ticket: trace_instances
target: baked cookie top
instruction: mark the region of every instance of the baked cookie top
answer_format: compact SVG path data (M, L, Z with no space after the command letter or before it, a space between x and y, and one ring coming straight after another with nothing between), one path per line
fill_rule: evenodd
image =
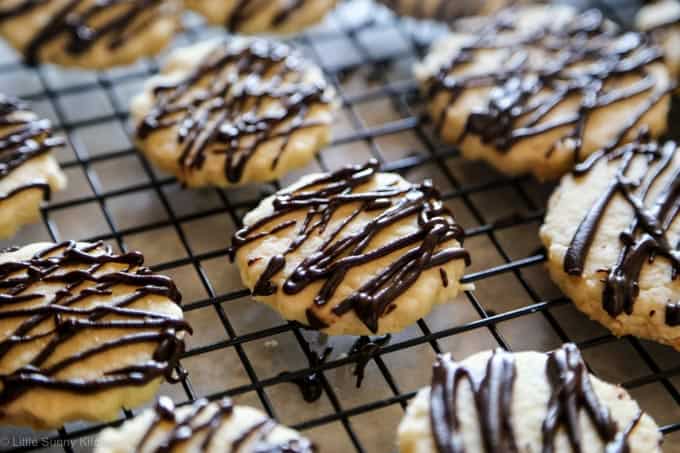
M336 4L338 0L185 0L188 7L205 16L210 23L225 26L230 32L251 34L268 32L285 34L297 32L321 20Z
M532 172L542 179L557 178L597 149L615 146L633 138L636 126L644 122L655 136L665 131L667 113L673 84L663 63L663 52L644 35L631 32L620 33L596 9L580 14L565 6L534 6L505 9L493 16L461 22L460 30L443 39L415 71L430 102L430 113L444 140L458 143L463 153L469 157L486 159L503 171L512 174Z
M50 198L51 187L45 175L37 174L27 178L26 177L8 178L11 174L32 160L45 155L65 144L62 138L53 136L51 124L47 119L40 119L18 100L0 93L0 201L6 200L23 191L34 188L38 188L43 191L45 200Z
M182 336L191 329L182 319L179 292L171 280L142 267L144 257L138 252L116 254L104 243L92 244L66 242L58 244L35 244L0 254L0 420L11 423L51 426L75 419L79 416L96 418L90 411L93 402L109 417L104 408L113 403L117 412L127 400L125 395L162 377L172 380L172 372L184 347Z
M233 236L232 250L243 279L255 298L271 305L287 319L297 321L326 333L359 335L399 331L427 314L435 304L451 301L461 287L459 280L469 259L468 253L462 248L463 230L443 203L429 181L419 184L411 184L396 174L380 173L377 161L371 161L366 164L346 166L334 172L305 176L297 183L266 199L244 218L244 227Z
M189 405L177 407L168 397L160 397L153 409L148 410L117 428L110 428L102 432L97 440L95 453L136 453L163 451L167 452L182 451L206 452L273 453L312 453L317 450L310 441L294 431L279 424L259 411L249 407L235 405L227 399L212 403L205 400L198 400Z
M132 111L137 122L137 138L143 151L162 168L173 173L188 186L218 185L223 186L274 179L291 169L306 164L329 139L335 93L324 80L320 70L287 44L268 40L235 38L227 42L220 40L206 42L178 51L170 58L161 75L150 80L144 93L133 100Z
M454 362L449 355L440 356L434 364L431 387L421 390L409 406L399 429L399 444L401 453L428 453L497 452L602 452L660 452L661 435L652 418L642 412L624 389L604 382L590 375L578 349L572 344L567 344L547 354L534 352L511 353L500 350L476 354L461 362Z
M13 45L23 53L27 63L36 64L42 61L89 68L101 68L132 63L135 59L155 53L167 44L179 27L180 2L176 0L9 0L0 5L0 33Z
M618 148L598 152L576 167L574 173L566 176L551 199L545 223L541 230L541 237L548 250L551 274L582 309L620 335L629 333L679 346L680 306L680 282L677 278L680 267L680 216L680 153L675 143L658 144L643 133L638 140Z

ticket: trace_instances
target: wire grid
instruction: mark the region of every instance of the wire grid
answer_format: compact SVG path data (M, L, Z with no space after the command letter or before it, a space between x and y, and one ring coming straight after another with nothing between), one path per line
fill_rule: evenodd
M182 191L175 179L157 172L132 145L127 101L147 77L158 72L160 60L148 60L129 69L95 73L60 72L52 67L25 68L14 54L0 61L0 91L23 95L37 110L52 118L59 130L69 138L70 148L58 156L72 183L79 179L81 188L56 197L43 211L44 225L27 228L13 243L38 239L106 241L118 249L173 250L179 253L169 260L163 252L150 263L153 270L194 281L183 307L191 323L194 313L220 334L189 346L180 363L191 371L178 386L162 386L178 403L204 397L215 399L228 396L259 406L269 414L315 438L323 451L380 452L394 450L395 425L417 388L428 383L431 369L404 369L398 364L423 354L428 365L436 352L455 350L454 357L492 347L548 350L567 340L578 343L595 374L622 383L661 424L668 452L680 441L680 407L678 354L666 348L632 338L617 339L576 312L549 282L541 264L546 260L536 238L551 186L540 185L528 177L506 178L483 165L462 160L457 149L438 143L422 114L422 103L409 70L412 63L423 56L432 38L443 30L400 19L362 0L346 1L323 26L291 39L322 67L340 95L342 110L334 141L305 172L320 169L326 171L353 160L378 159L386 171L396 171L412 179L432 177L456 215L461 215L474 265L463 281L476 284L477 292L465 292L447 310L468 312L462 319L447 320L440 312L423 320L377 352L369 366L367 380L382 380L383 390L372 396L358 390L355 398L337 390L354 378L348 374L360 357L336 354L323 364L316 360L315 334L265 313L273 324L245 332L237 314L258 306L241 302L249 296L226 258L230 231L241 225L241 217L264 196L287 182L247 189ZM0 428L0 451L80 451L103 427L117 425L134 414L127 409L118 421L108 424L72 424L53 432L19 431L31 439L21 443L6 441L15 433ZM282 375L267 375L250 352L256 342L271 350L284 336L302 351L303 360ZM290 382L317 372L323 389L325 410L301 408L293 418L289 415L297 395ZM223 367L241 365L241 380L208 379L197 384L206 368L193 369L188 363L203 356L218 362L228 354L234 359ZM191 16L178 46L218 33ZM221 237L222 246L206 246L195 238L191 225L218 218L226 231L198 229L198 236ZM130 222L124 215L143 199L149 210L142 221ZM128 141L126 146L108 146L113 127ZM376 43L399 43L393 49L376 51ZM521 301L506 302L513 290L521 294ZM612 360L613 368L598 367L598 360ZM534 240L516 240L512 232L520 230L523 239L530 235ZM283 385L286 390L275 399L272 390ZM540 323L545 331L531 330Z

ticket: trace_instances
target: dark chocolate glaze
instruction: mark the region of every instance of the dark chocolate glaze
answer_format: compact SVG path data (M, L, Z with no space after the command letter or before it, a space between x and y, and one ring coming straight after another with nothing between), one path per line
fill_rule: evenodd
M88 394L119 387L142 386L161 376L174 381L172 373L185 346L179 332L191 332L190 326L182 320L150 310L133 307L134 303L148 296L161 296L180 304L181 297L173 282L167 277L154 274L142 266L143 256L135 252L116 256L106 244L78 245L74 242L64 242L45 249L26 261L7 261L0 264L0 320L19 320L15 328L0 341L0 360L20 347L33 342L43 342L30 361L11 372L0 374L0 404L5 404L15 400L31 390L41 388L80 394ZM156 344L151 360L109 370L100 377L87 379L56 377L59 373L90 358L109 351L123 349L129 344ZM82 349L70 356L52 360L55 353L74 337L93 330L106 330L121 329L127 332L119 336ZM81 306L90 297L112 298L116 298L109 303ZM36 285L59 285L59 289L49 295L37 291Z
M514 358L512 354L499 349L494 352L487 364L485 375L480 379L468 368L451 360L450 355L439 356L434 365L430 397L430 418L435 445L440 453L465 453L465 449L460 423L457 412L458 408L457 402L461 383L466 380L472 389L475 405L479 413L479 424L485 451L489 453L500 451L510 453L519 452L512 427L512 392L516 374Z
M572 143L575 163L583 160L582 151L587 123L592 114L601 109L640 95L645 96L626 123L612 126L617 128L617 134L610 147L617 147L645 114L665 99L673 88L660 86L660 82L648 69L649 64L663 60L661 49L649 43L645 35L633 33L619 34L612 31L599 11L592 10L577 16L562 28L546 26L530 33L519 33L511 38L502 32L509 30L517 31L517 12L513 8L499 13L477 33L478 38L463 48L427 82L429 98L447 95L448 103L436 120L439 131L444 127L448 108L454 105L466 90L482 87L492 88L485 108L473 112L469 115L463 134L458 138L461 142L469 135L477 136L484 143L494 147L500 152L506 152L523 140L559 129L566 132L546 150L546 158L551 155L559 144L568 140ZM455 75L451 73L477 59L477 53L486 49L501 49L508 52L501 69L493 72L471 75ZM563 114L556 118L549 117L562 104L577 98L580 103L578 110L572 115ZM637 81L615 88L607 86L627 76L637 76ZM530 56L530 49L539 49L548 55L538 64ZM575 66L588 64L587 68L575 70Z
M641 418L641 412L637 415L629 426L622 430L617 426L616 421L612 418L608 408L601 403L592 386L589 373L578 349L574 344L566 344L561 348L549 354L546 366L546 373L552 389L552 394L549 402L547 415L542 427L543 435L543 453L553 453L556 434L564 425L571 446L574 452L579 452L583 450L580 422L581 413L586 413L600 438L605 445L604 451L608 453L627 453L629 449L627 440Z
M52 136L51 123L47 120L36 119L34 115L29 113L24 105L16 99L0 94L0 179L4 178L17 168L34 158L41 156L58 147L63 146L63 139ZM20 186L7 193L0 195L0 201L7 200L25 191L37 189L42 191L45 199L50 199L50 186L43 181L35 181Z
M564 271L570 275L578 276L582 275L594 240L608 208L614 199L624 200L631 205L634 216L630 224L620 235L621 251L615 263L608 269L601 270L607 274L603 282L603 308L614 318L623 313L632 314L635 301L638 296L640 275L645 264L661 258L669 261L672 269L668 279L676 279L680 268L680 251L677 244L672 244L666 234L675 221L680 211L680 167L673 161L677 154L677 145L671 141L662 146L653 141L644 131L636 141L615 149L596 153L576 168L577 175L585 174L601 161L618 163L617 171L603 194L589 210L576 231L565 256ZM633 162L638 156L646 167L640 179L632 180L628 174ZM679 323L678 310L674 302L669 301L666 313L666 324L673 326Z
M232 240L232 259L241 247L283 230L293 230L291 243L284 253L271 258L253 289L253 295L266 296L280 290L289 295L298 294L314 282L322 282L307 316L310 326L323 329L326 325L315 312L328 304L349 270L399 251L396 259L347 298L334 304L331 312L338 317L353 311L372 332L377 332L379 319L390 311L397 298L414 284L423 272L455 260L465 260L469 265L469 254L461 247L447 247L446 243L453 240L462 241L464 232L440 200L439 195L429 181L406 187L380 187L370 191L358 191L359 186L370 182L378 171L378 163L372 160L366 164L346 166L335 172L322 175L293 192L280 192L274 197L272 214L236 232ZM279 288L271 279L284 269L287 255L296 250L311 237L318 234L324 234L324 242L294 269ZM420 229L388 244L372 249L368 246L374 237L397 222L415 217ZM374 218L357 231L347 232L346 228L361 212L375 211ZM326 230L337 210L346 206L354 207L353 211L330 232ZM303 213L303 219L299 221L281 219L293 213Z
M113 51L120 47L155 21L162 10L163 0L63 0L63 5L55 11L49 21L35 33L24 49L26 62L32 65L38 63L40 51L46 46L58 39L65 39L65 51L73 55L80 55L90 50L95 43L105 40L109 49ZM0 8L0 23L31 14L47 6L50 0L21 0L15 6L8 8Z
M221 44L205 58L196 69L176 83L168 83L155 88L156 104L138 127L137 135L142 141L161 129L177 128L177 140L182 149L178 164L184 172L194 171L202 168L209 153L225 156L225 176L230 183L237 183L241 180L247 164L264 143L273 143L279 149L271 164L274 169L288 146L291 136L298 131L321 125L320 121L308 119L309 111L316 106L328 105L332 102L330 88L324 83L312 83L305 80L308 63L295 51L286 44L263 40L254 40L244 45L241 41ZM277 109L267 105L274 101Z
M367 365L391 339L391 335L387 335L373 338L366 336L362 336L358 338L350 348L347 353L355 362L353 374L356 378L356 387L360 388L363 382ZM322 373L314 372L291 380L295 384L297 385L305 401L310 402L315 402L323 395ZM322 351L318 352L312 351L312 359L309 364L311 368L319 367L325 363L332 353L335 348L331 346L326 346ZM285 377L291 375L287 371L278 375Z
M434 366L430 398L430 419L435 446L440 453L461 453L470 452L465 447L458 413L460 384L466 380L472 391L476 410L479 415L480 432L485 453L501 452L508 453L523 451L519 449L521 439L517 439L513 429L513 419L517 418L516 424L521 424L521 414L512 414L512 404L516 373L516 364L512 354L497 349L489 358L485 372L481 374L451 360L449 355L440 356ZM593 389L587 369L577 348L572 344L567 344L549 354L546 364L546 376L551 388L551 394L542 428L542 453L553 453L556 434L564 427L573 451L578 452L583 450L579 419L583 411L587 414L608 453L628 453L628 439L640 421L641 412L622 431L612 418L607 407L602 404Z
M319 400L323 393L322 374L313 371L312 373L292 379L291 382L297 386L301 393L305 401L311 403ZM320 353L312 352L310 363L310 367L314 368L324 364L326 362L333 350L333 347L327 347ZM287 372L279 373L279 376L285 377L291 374Z
M667 305L665 315L665 321L668 326L674 327L680 325L680 303L672 303Z
M153 438L156 444L159 428L163 428L162 441L151 451L155 453L168 453L186 447L186 442L197 436L202 436L202 440L196 451L206 452L211 448L216 435L222 428L234 415L234 406L228 398L212 404L203 399L193 402L188 411L180 416L172 401L166 397L160 397L155 407L155 414L149 427L134 451L143 451ZM271 433L278 425L273 419L265 418L249 428L232 440L230 445L220 445L220 451L266 453L314 453L317 449L310 441L302 437L281 442L269 439Z
M379 351L391 341L391 335L373 338L366 336L360 336L350 349L349 355L356 358L356 364L352 374L357 378L356 387L360 388L363 382L367 365L376 355Z
M449 285L448 275L445 269L443 268L441 268L439 269L440 273L440 277L442 281L442 285L445 287L448 287Z

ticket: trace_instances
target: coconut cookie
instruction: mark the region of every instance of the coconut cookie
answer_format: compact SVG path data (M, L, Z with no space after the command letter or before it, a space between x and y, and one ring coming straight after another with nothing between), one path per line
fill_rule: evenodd
M680 281L677 277L680 267L680 153L674 143L658 144L644 135L637 141L617 149L607 150L594 154L576 169L576 173L565 176L550 201L547 215L541 231L541 238L547 249L549 258L548 268L553 279L581 310L610 329L616 336L630 334L664 343L680 349Z
M206 452L273 453L312 453L317 450L312 443L295 431L281 425L256 409L244 406L236 406L228 399L211 403L206 400L198 400L187 406L176 407L168 397L160 397L153 409L148 410L117 428L108 428L101 433L97 440L95 453L138 453L164 451L168 453L178 451Z
M180 27L181 0L53 0L47 1L25 0L11 0L0 3L0 35L23 54L27 63L32 64L43 62L90 69L99 69L130 64L142 57L155 55L168 44Z
M210 24L225 25L228 30L235 33L248 34L265 33L288 34L301 31L305 28L322 20L330 10L335 7L338 0L219 0L186 0L187 6L206 17Z
M40 119L18 100L0 94L0 238L7 238L13 236L21 226L37 221L40 216L40 207L44 200L49 200L51 192L65 188L66 178L50 151L63 145L63 139L53 136L49 120Z
M306 165L329 140L334 107L334 92L324 80L321 71L288 45L272 41L235 38L227 42L220 40L206 42L177 51L169 59L161 75L150 80L144 93L134 99L131 109L137 124L137 141L143 152L162 169L176 175L179 180L191 187L212 185L223 186L274 180L292 169Z
M567 344L549 353L527 352L511 353L500 350L478 353L461 362L454 362L448 354L439 356L434 365L431 387L422 389L408 407L397 433L400 453L518 452L525 453L555 452L560 453L580 452L585 453L660 453L662 437L653 419L641 411L638 405L623 388L604 382L589 374L576 345Z
M0 254L0 424L28 425L37 429L53 428L74 420L112 420L123 407L134 407L152 398L163 377L173 380L172 372L184 347L182 336L191 329L182 319L179 293L171 280L142 267L144 257L139 253L114 254L108 245L65 242L60 244L38 243Z
M637 125L647 124L653 137L666 131L672 81L663 62L661 49L649 44L644 34L619 33L595 9L579 15L567 6L534 6L505 10L492 17L477 19L478 27L469 26L470 32L451 34L436 45L423 63L415 69L429 102L429 113L444 141L457 144L467 158L485 160L503 172L512 175L531 173L543 180L557 178L600 148L633 140Z
M429 181L414 185L395 174L379 173L377 161L362 165L347 166L335 172L305 176L297 183L266 199L244 218L244 227L233 236L232 252L246 286L251 289L254 298L275 308L286 318L333 335L362 335L400 331L429 313L434 305L450 301L462 289L459 281L469 260L468 254L461 246L463 232Z
M664 0L657 3L653 3L645 6L640 10L636 18L636 24L639 29L650 33L664 48L666 63L671 73L676 79L680 78L680 3L674 0Z

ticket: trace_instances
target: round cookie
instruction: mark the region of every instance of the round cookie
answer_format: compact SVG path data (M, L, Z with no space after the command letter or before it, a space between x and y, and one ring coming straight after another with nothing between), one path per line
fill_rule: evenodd
M206 400L198 400L189 405L176 407L168 397L160 397L154 408L145 411L119 428L109 428L101 432L97 440L94 453L140 453L162 451L169 453L179 451L205 452L274 453L313 453L317 450L312 443L295 431L281 425L256 409L244 406L236 406L228 399L210 403Z
M510 353L500 350L478 353L460 362L454 362L448 354L439 356L433 367L432 385L420 391L410 404L399 427L398 437L400 453L510 452L535 453L544 452L567 453L578 451L585 453L660 453L662 437L653 419L640 411L638 405L623 388L604 382L589 374L577 347L571 343L549 353L528 352Z
M133 100L131 110L137 125L137 142L142 151L162 169L173 174L187 186L194 187L213 185L222 187L241 184L274 180L291 170L306 165L330 139L330 125L335 107L334 92L324 80L321 71L286 44L268 40L235 38L228 41L213 40L176 51L169 59L161 74L149 80L143 93Z
M636 18L636 25L640 30L651 33L655 40L663 46L665 54L665 61L671 73L677 81L680 77L680 2L673 0L664 0L659 2L646 5L641 8Z
M120 255L111 252L110 247L102 243L93 244L66 242L60 244L40 243L0 253L0 424L28 425L37 429L55 428L67 422L83 419L104 421L114 419L123 407L135 407L152 398L163 377L173 380L172 373L184 348L183 334L191 329L182 319L179 293L171 280L142 267L143 257L137 251Z
M674 143L658 144L643 134L639 140L617 149L605 150L592 155L590 159L577 167L575 174L566 175L551 198L541 236L548 253L548 267L551 277L585 314L603 324L618 336L630 334L668 344L680 350L680 279L676 278L680 269L680 215L680 153Z
M416 67L416 74L422 85L436 129L444 141L457 144L465 157L485 160L504 173L511 175L531 173L543 180L557 178L598 149L634 139L636 125L647 124L653 136L661 135L666 129L673 83L663 62L661 49L649 44L645 36L631 32L619 34L599 11L593 10L580 14L566 6L534 6L504 10L492 17L466 21L466 32L452 33L436 44L424 62Z
M395 13L420 19L431 19L448 22L463 17L475 15L485 15L494 13L503 8L510 6L530 2L527 0L463 0L459 1L441 0L377 0L381 3L392 9Z
M63 189L66 184L66 178L50 151L63 145L64 139L53 137L49 120L40 119L33 113L27 110L26 106L16 99L8 97L0 93L0 238L8 238L14 235L21 226L37 221L40 216L40 207L44 200L48 200L52 191Z
M187 6L206 17L210 24L223 25L231 32L245 34L269 33L282 34L296 33L322 20L330 10L335 7L337 0L186 0Z
M142 57L155 55L169 43L180 28L181 0L53 0L47 1L13 0L0 7L0 35L23 54L27 63L34 64L44 62L89 69L101 69L130 64Z
M346 166L334 172L305 176L297 183L266 199L244 218L244 227L233 236L232 253L244 281L256 300L266 303L281 313L283 317L332 335L365 335L400 331L429 313L434 305L451 301L463 287L459 282L470 257L460 244L464 233L429 182L411 184L398 175L379 172L377 162L371 161L363 165Z

